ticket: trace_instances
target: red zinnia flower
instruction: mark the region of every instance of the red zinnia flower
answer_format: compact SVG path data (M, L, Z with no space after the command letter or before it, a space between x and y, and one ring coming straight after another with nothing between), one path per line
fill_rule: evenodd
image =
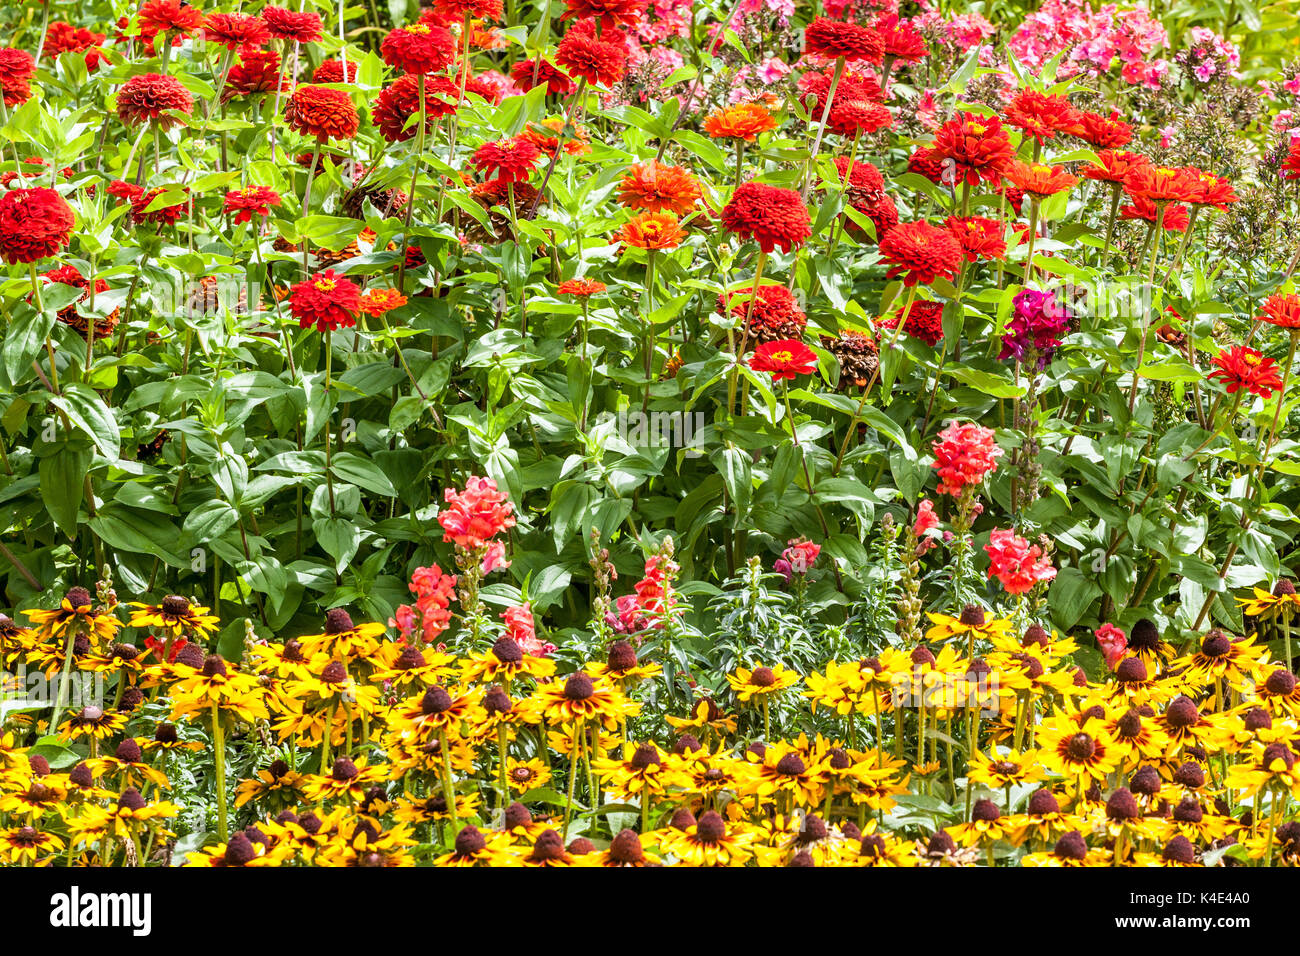
M635 164L628 169L619 185L619 201L624 207L658 212L667 210L681 216L693 210L702 196L702 191L698 182L690 172L680 167L667 166L652 159L644 163Z
M323 39L323 25L320 16L313 12L297 12L273 5L262 9L261 17L272 37L293 41L299 43L312 43Z
M824 17L815 17L804 30L805 52L810 55L834 59L842 58L849 62L866 61L880 64L884 55L884 40L876 30L852 23L834 21Z
M359 125L359 116L348 94L340 90L304 84L298 87L289 98L285 110L285 116L291 128L304 135L314 137L322 143L331 138L343 140L349 139L356 135Z
M557 290L558 294L571 295L585 297L604 292L607 287L603 282L584 278L576 278L561 282Z
M905 285L929 284L939 277L953 278L959 271L964 254L961 246L948 230L921 221L897 225L879 239L879 250L883 260L891 266L886 276L891 279L902 277Z
M167 190L162 187L157 187L146 191L141 188L116 181L110 187L110 193L126 197L131 205L131 221L136 224L148 222L166 225L172 225L187 213L189 205L188 199L179 203L150 210L149 207L155 199L164 194ZM114 193L114 187L119 188L120 192ZM186 188L182 191L188 194L190 189Z
M542 59L539 67L537 59L527 59L516 62L510 72L511 79L519 88L526 91L534 87L533 76L536 71L537 85L546 85L548 95L566 96L574 91L575 85L568 76L546 60Z
M149 0L141 6L137 16L137 22L143 35L151 37L159 33L175 31L181 34L187 34L203 25L205 16L199 9L182 0Z
M1128 144L1132 138L1133 132L1131 126L1119 118L1119 111L1114 111L1108 118L1092 112L1079 112L1076 123L1067 132L1082 139L1097 148L1107 150L1116 149Z
M1149 160L1141 154L1121 151L1102 150L1097 154L1103 165L1087 165L1081 168L1080 173L1083 177L1096 181L1115 183L1123 183L1137 167L1149 165Z
M484 144L477 149L470 160L471 164L486 176L516 182L527 180L532 169L542 155L536 145L523 137L516 137L511 139L489 142Z
M1154 224L1159 222L1165 231L1184 232L1189 223L1188 209L1184 206L1176 204L1166 204L1162 211L1158 210L1155 203L1145 198L1135 198L1133 205L1125 205L1120 208L1120 218L1131 220L1140 220Z
M928 51L924 38L912 24L899 18L897 14L881 14L873 24L873 28L881 35L885 57L909 63L919 61L925 57Z
M1225 212L1228 205L1239 200L1230 182L1223 177L1188 166L1187 171L1192 178L1193 196L1188 201L1191 205L1210 206Z
M83 290L88 289L90 283L74 265L64 265L42 274L42 279L48 284L60 283ZM90 324L85 317L78 314L76 304L87 297L84 293L78 299L58 310L57 316L60 321L81 333L84 338L89 331ZM116 309L107 316L95 320L95 338L99 339L111 336L120 316L120 310ZM111 286L103 279L95 279L95 294L107 292Z
M591 84L613 86L623 78L626 68L626 49L622 43L609 43L594 38L588 32L575 27L567 32L558 45L555 58L558 65L562 67L572 76L584 78Z
M167 110L177 110L188 114L192 112L193 98L186 88L173 76L150 73L130 77L117 94L117 113L125 124L132 126L155 119L160 129L167 129L177 124L179 120L162 114Z
M835 157L834 164L843 182L847 175L846 188L858 195L854 198L876 200L883 194L884 182L880 170L871 163L862 160L854 161L848 156Z
M724 291L718 295L718 313L729 313L742 322L748 321L750 334L760 342L781 339L790 339L802 333L807 324L807 318L793 293L782 283L761 283L755 299L752 281L732 291Z
M908 309L903 324L903 333L913 338L920 340L933 348L943 337L943 324L942 320L943 308L942 303L926 300L915 300ZM882 329L896 329L898 324L898 316L892 316L878 320L876 324Z
M456 59L456 40L449 31L441 27L418 23L411 26L390 31L381 44L381 53L385 62L397 69L413 74L439 73Z
M56 58L65 52L75 52L90 51L84 59L89 71L94 72L99 67L100 55L96 47L105 41L106 35L81 27L77 27L65 22L55 22L50 24L46 32L45 43L45 51Z
M346 65L346 79L344 69L344 62L340 59L324 60L312 73L312 82L319 84L331 84L353 82L356 78L359 66L357 62L349 60Z
M946 221L946 226L961 246L968 262L975 262L980 259L1001 259L1005 256L1006 245L1002 227L998 221L976 216L968 217L949 217Z
M280 69L281 58L277 52L270 50L253 50L242 53L239 63L230 68L222 97L223 102L238 96L246 96L259 93L275 93L277 89L286 90L291 86L289 79Z
M1034 90L1023 90L1017 94L1004 111L1004 117L1008 125L1021 130L1028 136L1042 143L1054 137L1056 133L1073 129L1079 121L1078 114L1065 97L1045 94Z
M1290 329L1300 329L1300 297L1295 294L1275 293L1267 299L1261 307L1262 314L1258 316L1259 320L1277 326Z
M960 496L964 487L982 482L986 476L997 467L997 461L1003 451L997 446L994 431L975 424L953 422L939 434L933 448L935 460L932 466L939 474L938 492Z
M382 136L390 143L405 141L415 136L418 128L416 122L407 123L419 113L420 102L417 76L405 73L376 95L372 110L372 117ZM425 77L425 100L426 132L433 128L433 119L456 112L457 84L449 77Z
M565 0L566 10L560 19L565 20L591 20L599 23L602 29L611 29L620 26L634 27L638 25L648 5L648 0Z
M846 100L837 95L827 118L827 124L831 132L850 138L862 133L873 133L893 126L893 116L887 108L879 104L861 100Z
M361 292L356 284L336 273L331 268L291 287L289 298L291 314L300 322L300 327L305 328L315 325L318 331L325 332L341 327L351 327L355 325L355 316L361 305Z
M1215 356L1211 362L1217 367L1206 377L1212 379L1219 378L1224 384L1229 395L1244 389L1267 400L1282 384L1276 362L1271 358L1265 357L1258 351L1240 344Z
M205 39L234 51L260 47L272 37L267 24L257 17L236 13L218 13L207 16L203 23L204 35Z
M883 100L883 92L879 83L871 74L861 73L848 69L843 69L836 90L836 102L840 99L879 102ZM819 116L824 109L824 103L834 76L834 67L824 67L817 70L810 70L803 73L798 80L799 100L806 103L810 95L816 98L813 108L813 114Z
M33 57L24 50L0 48L0 89L6 107L20 105L30 99L31 90L29 81L34 75L36 67Z
M260 186L250 186L226 193L223 209L227 213L236 212L234 222L239 223L251 221L253 215L266 216L270 213L270 206L280 206L281 199L278 193L268 188Z
M765 371L771 373L774 382L785 379L792 380L799 375L812 373L816 369L817 361L816 354L799 340L788 339L762 343L757 346L749 362L749 367L755 371Z
M766 254L778 247L787 252L800 245L811 235L811 222L807 208L797 191L761 183L747 182L737 188L722 212L721 219L724 227L744 239L753 239Z
M469 17L480 19L499 19L503 8L502 0L434 0L432 11L427 11L421 18L422 22L431 13L447 22L455 22L462 21Z
M998 180L1007 164L1012 160L1013 154L1010 142L997 117L986 117L960 112L951 120L943 124L936 132L933 146L935 157L940 160L949 159L954 163L953 184L965 182L973 186L983 180L993 182Z
M1289 180L1293 180L1300 179L1300 139L1296 139L1291 143L1288 154L1283 163L1281 170L1284 177Z
M944 157L935 149L927 147L918 147L909 158L907 171L918 174L938 185L944 185Z
M51 188L12 189L0 195L0 254L9 264L30 263L57 253L68 244L75 221L73 211L61 195Z
M1146 199L1156 203L1173 201L1178 202L1187 202L1195 198L1197 191L1195 178L1185 168L1158 167L1147 165L1133 167L1125 180L1124 187L1127 192L1136 199Z

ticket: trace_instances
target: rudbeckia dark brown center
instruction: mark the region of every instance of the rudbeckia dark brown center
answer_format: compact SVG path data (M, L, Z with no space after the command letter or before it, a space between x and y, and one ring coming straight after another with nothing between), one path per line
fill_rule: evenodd
M1273 592L1274 596L1282 597L1296 594L1297 590L1293 582L1287 578L1280 578L1275 585Z
M1054 855L1061 859L1078 860L1084 860L1087 856L1087 845L1078 831L1072 831L1063 835L1056 843L1054 849Z
M225 676L227 672L225 661L219 654L211 654L204 659L202 670L203 675L207 677L221 676Z
M1202 767L1194 762L1186 762L1177 769L1173 776L1173 781L1177 784L1195 789L1202 787L1205 782L1205 773Z
M486 842L481 832L475 827L467 824L457 835L455 841L455 851L461 857L472 856L484 850L486 846Z
M703 814L697 823L696 836L700 843L715 844L724 838L726 833L725 823L720 815L715 811L710 810Z
M1155 624L1148 619L1142 618L1133 627L1129 639L1129 646L1134 650L1156 650L1162 642Z
M832 769L839 770L846 770L852 766L852 760L842 749L838 748L832 748L829 754L829 763Z
M493 685L485 694L482 700L482 705L489 715L508 713L513 709L513 703L503 688L498 685Z
M1022 646L1036 645L1045 649L1050 646L1050 638L1048 632L1040 625L1035 623L1028 628L1025 632L1022 641Z
M704 772L703 777L707 782L714 783L719 782L723 780L725 775L721 769L712 767Z
M981 676L992 673L992 667L982 658L977 657L971 660L966 673L967 678L978 681Z
M1067 754L1074 761L1083 762L1092 759L1096 750L1095 742L1089 734L1079 733L1072 736L1067 743Z
M422 697L421 710L423 714L432 716L440 714L448 710L452 705L452 700L446 689L440 686L435 686L428 689Z
M69 772L69 781L74 784L80 787L88 787L93 786L93 776L89 767L84 763L79 763Z
M968 604L963 608L959 619L961 624L970 627L983 627L986 622L986 616L983 608L974 604Z
M112 645L110 652L110 656L125 661L130 661L135 659L139 654L139 649L132 645L119 643Z
M347 757L340 757L335 760L332 769L331 776L335 781L344 782L350 781L358 775L358 771L353 761Z
M862 837L861 841L860 850L861 855L872 858L880 858L885 855L887 848L885 841L879 834L869 834Z
M644 858L644 852L638 835L632 829L624 829L614 839L611 843L608 851L610 859L615 862L624 864L641 862Z
M939 830L932 835L927 845L927 849L928 853L938 855L955 852L956 848L955 843L951 835L945 830Z
M166 723L158 725L155 731L154 740L160 743L175 743L179 740L176 728L174 724Z
M306 661L302 653L300 641L292 640L288 640L284 645L282 657L285 661L297 663Z
M581 701L589 699L594 693L595 689L592 679L586 674L580 671L572 674L567 678L564 689L564 696L571 701Z
M78 609L91 606L92 600L91 596L87 589L80 587L72 587L65 594L64 600L74 609Z
M936 660L933 653L925 646L919 646L911 652L910 659L913 665L919 667L927 665L933 665Z
M697 737L688 733L680 736L674 745L673 749L673 753L677 755L682 755L695 750L701 749L701 745Z
M637 666L638 660L635 650L628 641L616 641L609 648L607 661L609 669L616 673L623 673Z
M569 843L567 850L571 855L578 856L586 855L595 851L595 846L587 837L578 837Z
M797 838L798 843L805 845L815 843L826 839L828 835L828 830L824 821L818 815L808 815L805 819Z
M289 767L286 761L280 759L276 759L269 765L268 770L272 777L276 779L284 777L289 771Z
M523 658L523 652L518 642L508 636L504 636L493 642L492 653L502 664L513 664L521 662Z
M1172 814L1175 821L1189 823L1198 823L1202 821L1204 813L1202 808L1198 801L1189 795L1185 797L1174 809Z
M788 867L815 867L816 865L811 853L806 850L801 850L792 857L790 861L785 865Z
M347 678L347 673L346 669L342 663L338 661L330 661L323 669L320 675L320 680L325 683L330 684L336 684L344 682Z
M1117 722L1117 729L1119 736L1126 738L1133 738L1138 736L1142 729L1142 717L1135 709L1130 709L1123 714Z
M1153 767L1148 765L1138 768L1133 774L1130 781L1130 788L1133 793L1151 796L1159 792L1161 785L1161 781L1158 771Z
M511 769L510 775L515 782L524 783L534 778L534 771L528 767L520 765Z
M806 770L806 765L797 753L789 753L780 758L776 765L776 772L786 776L797 776L803 774Z
M772 669L764 666L756 668L751 674L750 683L759 687L770 687L774 685L776 681L775 675Z
M121 793L118 804L120 809L125 809L136 811L143 809L146 805L144 799L138 790L134 788L129 788Z
M637 770L644 770L652 766L658 766L662 763L658 750L654 745L646 743L637 747L630 761L631 766Z
M1200 718L1199 710L1191 699L1184 695L1176 698L1169 705L1166 712L1166 719L1171 727L1180 728L1191 726L1197 723Z
M95 705L87 705L81 711L79 716L81 720L87 723L96 723L104 717L104 713L103 709Z
M693 813L687 807L680 807L673 813L669 824L671 828L681 831L685 831L688 828L697 824L697 821Z
M561 835L553 830L547 830L539 835L535 843L531 857L536 862L563 859L566 853Z
M1280 760L1285 764L1285 768L1289 770L1293 767L1296 757L1294 753L1285 745L1281 743L1274 743L1266 746L1261 759L1261 767L1270 768L1275 762Z
M35 828L28 826L22 826L16 833L12 839L16 843L23 845L30 846L35 844L39 835Z
M531 812L522 803L513 802L506 809L504 815L504 827L508 830L527 825L532 822Z
M228 842L224 857L225 866L241 867L246 865L256 857L256 852L251 841L241 832L233 835Z
M1287 670L1283 668L1272 671L1266 681L1266 687L1269 693L1276 696L1288 696L1294 691L1296 683L1295 676Z
M298 821L303 830L309 834L314 835L319 832L323 824L319 817L312 811L308 811L302 814Z
M176 618L182 617L188 614L190 610L190 602L184 597L177 595L168 595L163 598L160 604L160 608L165 615Z
M1060 809L1058 801L1050 791L1040 788L1031 795L1028 802L1028 811L1031 815L1042 816L1053 813L1058 813Z
M1229 637L1221 632L1215 631L1205 637L1202 643L1201 651L1204 656L1211 658L1218 658L1226 656L1231 650L1232 643Z
M1172 838L1165 847L1162 854L1162 858L1167 861L1188 864L1194 863L1196 857L1195 848L1188 838L1180 834Z
M141 749L137 742L133 739L128 738L120 743L116 749L115 755L118 760L125 763L138 763L141 759L142 754Z
M328 635L335 635L349 631L354 628L354 624L348 612L342 608L333 608L326 612L325 619L324 633Z
M412 670L424 666L425 660L420 650L412 645L406 645L403 649L394 663L394 668L398 670Z
M1245 729L1253 731L1270 728L1272 727L1272 718L1270 714L1262 708L1256 707L1247 712L1244 716L1243 721Z
M1127 788L1119 788L1112 793L1106 804L1106 813L1108 818L1112 820L1129 820L1139 818L1141 812L1131 791Z
M972 821L977 822L993 822L999 820L1001 816L1001 812L997 806L993 801L986 799L981 799L976 801L972 810Z
M1140 657L1128 657L1121 661L1116 670L1116 677L1120 682L1133 683L1145 682L1148 678L1147 666Z

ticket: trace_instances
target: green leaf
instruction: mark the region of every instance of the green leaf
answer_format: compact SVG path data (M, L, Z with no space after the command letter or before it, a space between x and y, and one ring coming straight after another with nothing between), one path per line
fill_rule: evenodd
M359 548L361 537L361 533L354 522L348 519L335 517L317 519L313 521L313 530L320 545L335 561L335 570L339 575L345 570L348 564Z
M376 464L353 453L341 453L333 456L332 469L336 477L355 484L376 494L386 497L396 497L397 491L390 480Z
M54 313L28 310L13 321L4 335L3 347L0 349L9 381L16 383L25 379L25 372L42 349L46 338L55 323Z
M70 539L76 535L78 513L82 502L85 479L91 459L91 449L86 443L64 443L54 454L41 459L39 467L41 497L47 511L56 525Z
M69 383L64 387L63 394L51 399L51 403L65 412L71 422L87 435L93 441L98 452L110 462L116 462L120 455L120 433L116 420L97 392L82 383Z

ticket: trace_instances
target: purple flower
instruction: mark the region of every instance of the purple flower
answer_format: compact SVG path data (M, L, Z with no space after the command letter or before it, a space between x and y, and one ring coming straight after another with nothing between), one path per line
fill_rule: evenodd
M1073 315L1057 293L1026 289L1017 294L1013 300L1014 314L1005 325L999 359L1011 357L1023 361L1031 348L1037 351L1037 367L1040 372L1051 358L1062 337L1070 332Z

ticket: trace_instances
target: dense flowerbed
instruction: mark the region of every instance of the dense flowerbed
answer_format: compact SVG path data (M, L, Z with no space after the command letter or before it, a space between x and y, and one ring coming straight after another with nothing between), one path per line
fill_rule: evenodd
M1288 4L920 3L891 0L388 0L384 3L47 0L0 10L1 119L0 566L0 860L23 865L433 865L1270 866L1300 861L1300 707L1291 642L1299 465L1293 422L1300 252L1300 23Z

